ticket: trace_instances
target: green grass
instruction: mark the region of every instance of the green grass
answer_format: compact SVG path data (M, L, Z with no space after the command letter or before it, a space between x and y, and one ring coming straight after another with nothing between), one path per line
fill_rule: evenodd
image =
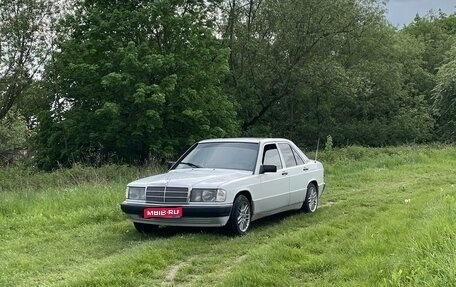
M314 214L291 212L254 222L248 234L242 237L228 237L216 229L186 228L163 228L155 235L146 236L136 233L130 221L120 212L119 203L123 200L125 185L128 181L154 171L112 166L99 170L81 167L49 174L28 172L25 179L10 170L0 170L2 189L0 193L0 286L456 286L456 146L414 146L407 147L374 149L354 147L323 153L320 158L325 164L327 189L320 202L320 209Z

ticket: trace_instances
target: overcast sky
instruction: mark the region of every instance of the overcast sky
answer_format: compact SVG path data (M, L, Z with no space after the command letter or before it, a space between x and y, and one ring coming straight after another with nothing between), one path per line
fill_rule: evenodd
M422 16L428 14L426 13L430 10L438 11L439 8L447 14L452 14L456 12L456 0L390 0L387 4L387 9L389 10L387 13L387 19L395 26L401 28L406 25L412 22L415 17L417 13Z

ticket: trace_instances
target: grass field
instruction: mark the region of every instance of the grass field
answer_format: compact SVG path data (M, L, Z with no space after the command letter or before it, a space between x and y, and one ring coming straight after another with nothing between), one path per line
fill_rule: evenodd
M0 286L456 286L456 146L413 146L409 147L375 149L352 147L322 154L321 159L325 164L327 189L320 202L320 209L314 214L292 212L254 222L248 234L242 237L230 237L215 229L185 228L162 228L157 234L148 236L137 233L128 219L120 211L119 204L123 199L126 182L151 171L112 166L100 171L81 168L49 174L31 174L15 169L0 170L1 187L0 194Z

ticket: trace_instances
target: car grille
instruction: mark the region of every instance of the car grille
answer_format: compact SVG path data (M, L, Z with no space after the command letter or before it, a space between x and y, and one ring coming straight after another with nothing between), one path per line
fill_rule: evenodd
M188 203L188 188L182 187L149 186L146 190L146 201L153 203Z

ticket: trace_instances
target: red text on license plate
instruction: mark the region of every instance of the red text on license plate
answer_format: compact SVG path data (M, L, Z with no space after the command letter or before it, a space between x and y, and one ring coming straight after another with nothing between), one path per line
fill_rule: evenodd
M161 207L159 208L146 208L145 207L143 216L145 219L152 218L180 218L182 215L182 207Z

